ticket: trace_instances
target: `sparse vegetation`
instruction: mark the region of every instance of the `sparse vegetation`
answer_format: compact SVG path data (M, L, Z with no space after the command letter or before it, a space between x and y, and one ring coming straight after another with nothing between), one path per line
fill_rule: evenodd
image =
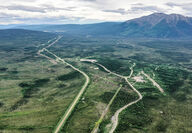
M49 48L49 50L87 73L91 79L91 83L75 109L61 132L77 133L90 133L101 114L119 86L119 84L123 84L123 87L115 99L103 121L100 126L100 132L106 131L106 125L110 123L111 118L117 110L126 104L138 98L138 97L123 80L108 73L97 65L80 62L79 59L84 58L95 59L110 70L122 75L129 75L131 66L135 63L133 76L137 76L143 70L159 83L166 93L162 94L145 78L143 83L135 82L132 78L128 80L142 93L143 97L142 101L129 107L120 114L119 119L119 124L115 132L118 133L136 133L145 132L149 133L162 132L167 133L172 132L176 133L185 132L191 132L191 118L192 114L191 97L192 76L191 69L191 59L192 55L191 42L166 40L128 40L124 38L90 38L65 36L55 45ZM17 133L24 132L32 132L36 133L43 132L51 132L67 108L78 93L84 82L83 76L69 67L62 64L52 64L46 59L37 55L37 51L42 48L41 44L47 45L47 41L54 38L56 35L48 34L42 34L44 35L25 37L22 42L16 35L13 40L1 39L0 42L0 99L0 132L13 132ZM56 58L45 52L45 54L51 58Z
M74 78L79 78L81 74L79 72L75 71L69 73L68 74L62 75L58 77L57 76L57 80L63 81L70 80Z

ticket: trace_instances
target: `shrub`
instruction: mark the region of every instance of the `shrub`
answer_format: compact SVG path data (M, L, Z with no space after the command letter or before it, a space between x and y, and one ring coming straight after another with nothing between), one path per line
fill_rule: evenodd
M183 92L177 92L174 96L174 98L178 101L185 101L186 99L186 94Z
M167 122L163 121L161 121L157 124L156 129L158 132L165 132L167 128L168 127Z
M57 80L63 81L73 79L77 77L80 77L81 74L79 72L75 71L73 72L71 72L67 74L62 75L58 77L57 76Z

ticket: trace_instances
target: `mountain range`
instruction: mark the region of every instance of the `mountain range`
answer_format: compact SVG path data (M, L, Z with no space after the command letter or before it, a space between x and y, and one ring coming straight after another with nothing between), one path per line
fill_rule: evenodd
M192 18L190 17L186 17L181 15L175 14L171 14L169 15L161 13L155 13L150 15L135 19L124 22L122 25L124 28L123 32L121 32L122 34L126 36L126 35L134 37L146 37L165 38L170 38L187 37L191 37L192 35Z
M92 24L81 24L83 25L78 24L48 25L24 25L12 26L11 28L42 31L51 32L57 32L74 35L93 36L116 36L130 38L188 38L192 37L192 17L187 17L182 15L176 14L175 14L153 13L153 14L134 19L129 20L124 22L108 22Z

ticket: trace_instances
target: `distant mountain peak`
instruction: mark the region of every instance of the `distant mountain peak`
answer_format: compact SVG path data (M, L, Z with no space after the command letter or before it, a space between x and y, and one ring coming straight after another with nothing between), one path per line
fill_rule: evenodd
M20 28L34 30L46 31L55 32L62 32L66 35L73 35L94 36L118 36L132 38L192 38L192 19L191 17L187 17L179 14L172 14L158 13L154 13L147 16L145 16L138 18L126 21L127 22L112 22L92 24L76 25L70 25L72 24L66 25L29 25L18 27L16 28Z
M186 17L180 14L174 14L176 13L169 14L161 13L155 12L157 13L153 13L149 15L145 16L142 17L169 17L182 18L189 18L187 17Z
M168 15L164 13L160 13L156 12L149 15L150 16L166 16Z
M184 15L176 14L172 14L158 13L154 13L152 14L151 14L147 16L145 16L138 18L130 20L127 21L127 23L133 22L133 21L139 24L139 25L143 25L143 24L147 23L153 26L159 23L163 20L167 22L169 24L173 24L173 25L177 24L178 21L184 21L188 23L191 23L192 18L183 16Z
M145 16L138 18L126 21L123 26L124 26L125 30L124 29L123 35L130 35L136 37L146 37L165 38L170 38L187 37L192 36L192 17L188 17L178 14L170 14L158 13L154 13L147 16Z

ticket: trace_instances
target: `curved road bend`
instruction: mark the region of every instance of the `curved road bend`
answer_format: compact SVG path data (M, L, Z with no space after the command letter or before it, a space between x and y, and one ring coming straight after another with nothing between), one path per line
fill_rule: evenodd
M117 90L110 101L105 109L100 117L100 118L96 124L92 132L90 133L97 133L97 132L99 128L100 124L104 118L108 111L111 105L119 92L122 87L122 84Z
M111 128L109 132L109 133L113 133L115 130L118 124L118 119L119 115L123 110L132 105L136 103L142 99L143 98L141 94L128 80L128 78L130 78L132 76L133 72L133 67L136 65L135 62L131 68L130 67L131 71L131 72L129 76L126 76L120 75L116 73L112 72L104 66L98 63L94 63L96 64L103 68L103 69L109 73L117 76L118 77L125 79L125 80L127 83L133 90L134 91L138 94L139 98L136 100L124 106L116 111L114 116L112 117L111 122ZM93 129L92 133L97 133L98 131L99 125L97 125L97 127ZM87 61L93 63L95 62Z
M40 53L43 52L45 50L57 58L52 60L55 60L57 62L61 61L63 63L69 66L73 69L81 73L86 79L86 81L78 94L75 98L74 100L65 113L57 125L53 132L54 133L58 133L62 128L72 112L78 102L85 91L90 81L90 79L88 75L84 72L80 70L72 65L66 62L62 59L54 54L45 48L48 48L55 44L57 42L63 37L61 36L59 36L54 42L42 49L38 51L38 54L45 57L50 60L51 58Z
M109 132L109 133L113 133L115 130L118 124L118 118L120 113L127 108L132 105L137 103L138 102L143 98L140 92L134 87L133 86L128 80L129 79L125 78L126 81L129 86L138 94L139 98L136 100L128 104L117 110L111 120L111 128Z
M78 102L85 91L90 81L90 79L88 75L84 72L80 70L72 65L68 63L56 55L46 49L46 51L55 56L56 57L56 61L60 61L65 64L69 66L73 69L81 73L86 79L86 81L78 94L75 98L71 105L70 106L67 110L64 115L59 122L56 127L53 133L58 133L64 125L67 120L75 107Z
M138 102L143 98L141 94L138 90L134 88L132 84L128 81L128 78L125 78L126 81L131 88L138 94L139 98L135 101L132 102L128 104L116 111L115 115L113 116L111 120L112 126L110 131L109 132L109 133L113 133L115 130L118 124L118 117L120 113L121 112L128 107ZM160 84L157 84L152 78L151 79L149 75L148 77L148 75L143 72L145 71L140 72L147 77L154 85L155 86L159 89L161 93L164 93L164 90L158 85Z
M128 78L132 78L131 77L133 73L133 68L134 68L136 64L134 62L133 66L130 67L130 71L131 70L129 77L128 75Z

